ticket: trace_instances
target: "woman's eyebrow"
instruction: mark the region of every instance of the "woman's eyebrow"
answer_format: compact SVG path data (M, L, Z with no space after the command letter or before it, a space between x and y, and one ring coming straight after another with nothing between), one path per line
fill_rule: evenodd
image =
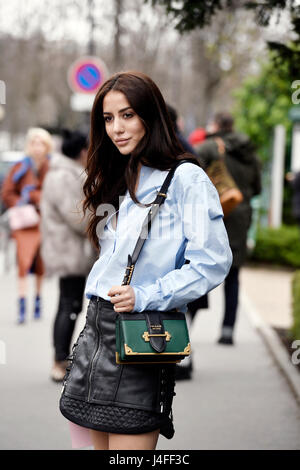
M121 113L129 109L132 109L131 106L130 106L123 108L117 112ZM107 111L103 111L103 114L112 114L112 113Z

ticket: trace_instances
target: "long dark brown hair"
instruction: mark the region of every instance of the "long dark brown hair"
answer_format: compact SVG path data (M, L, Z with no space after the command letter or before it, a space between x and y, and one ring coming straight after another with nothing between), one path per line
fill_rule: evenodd
M87 178L83 187L85 198L83 204L84 212L89 211L91 215L87 230L89 237L96 247L99 248L98 238L96 230L98 223L105 217L96 215L96 211L100 204L112 204L117 210L119 206L119 198L128 190L134 202L139 203L134 192L138 173L138 166L140 162L144 165L164 171L173 167L177 161L183 158L190 159L197 162L193 155L185 153L176 135L162 95L156 84L147 75L134 71L116 73L102 85L95 98L91 114L91 125L87 166ZM126 97L130 105L137 114L145 126L145 134L134 150L130 155L122 155L106 133L103 115L103 100L107 93L112 90L122 92Z

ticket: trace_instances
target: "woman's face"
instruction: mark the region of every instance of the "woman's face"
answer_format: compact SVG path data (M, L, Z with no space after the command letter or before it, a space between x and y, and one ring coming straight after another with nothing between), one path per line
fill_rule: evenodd
M134 150L145 134L145 128L143 123L139 117L130 105L126 97L122 92L111 90L105 95L103 102L103 115L105 123L105 128L108 135L121 154L126 155L130 154Z
M46 156L48 152L48 148L46 144L40 137L36 136L30 141L29 148L29 152L32 157L37 160L41 160L46 157Z

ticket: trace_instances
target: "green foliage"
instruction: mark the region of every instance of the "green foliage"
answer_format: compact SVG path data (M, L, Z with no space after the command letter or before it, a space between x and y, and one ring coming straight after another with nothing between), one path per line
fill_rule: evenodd
M292 282L292 309L293 323L291 329L292 336L296 339L300 339L300 270L297 270L294 274Z
M186 32L209 25L213 20L213 16L219 11L226 9L233 11L242 8L254 11L257 23L263 26L268 26L275 10L278 14L283 10L289 10L290 13L298 18L300 14L297 7L297 0L274 0L237 2L233 0L150 0L153 5L160 4L164 6L167 12L176 18L177 22L177 29L181 32Z
M251 259L262 262L266 262L278 265L289 266L297 268L300 268L300 233L297 226L288 226L284 225L278 229L270 228L259 228L257 234L256 245L251 255Z
M241 131L248 135L257 147L260 156L263 162L267 162L272 155L271 148L272 139L274 131L274 126L278 124L283 124L287 131L287 137L290 138L290 132L292 124L288 116L288 111L292 104L291 97L293 91L291 87L292 82L287 65L283 65L279 68L275 68L271 59L267 64L262 65L261 71L259 75L247 78L243 83L241 87L234 92L235 100L236 98L234 112L236 127Z
M214 17L218 12L226 10L232 12L243 9L250 10L254 12L255 19L258 24L265 27L269 25L272 17L277 16L278 23L282 12L289 12L291 20L291 28L296 36L292 43L285 44L273 41L268 43L270 50L274 52L274 58L279 65L285 63L289 67L291 75L296 79L300 72L300 6L298 0L273 0L236 2L235 0L146 0L150 2L154 5L159 4L164 6L167 13L175 19L176 23L176 29L183 33L189 32L212 24Z
M211 24L214 15L219 11L227 9L235 10L242 7L252 9L256 14L257 21L264 26L268 25L271 17L275 12L289 11L291 18L291 28L295 33L295 39L286 44L268 43L271 50L268 62L262 65L259 75L247 78L239 89L235 92L236 106L234 111L237 129L247 134L256 145L262 161L267 163L270 159L272 154L271 144L275 125L280 124L285 125L289 146L290 132L292 125L287 113L292 104L292 82L300 77L300 7L295 0L268 0L260 2L250 1L239 3L229 0L218 1L204 0L185 0L181 1L167 0L152 0L152 3L164 5L168 14L172 15L177 21L177 28L182 32L204 27Z
M290 76L294 78L294 80L299 78L300 70L300 9L299 4L296 9L296 7L291 10L291 19L292 29L294 33L294 39L286 44L276 42L272 41L268 41L268 45L269 49L273 52L273 60L275 67L280 66L285 64L288 67Z
M232 7L232 0L227 0L223 1L219 0L184 0L179 2L172 0L151 0L153 5L160 4L164 6L167 13L172 15L177 21L176 29L183 33L193 30L200 27L201 28L211 23L213 17L216 13L224 8Z
M289 111L292 106L292 94L294 90L291 86L293 82L288 64L275 66L273 60L273 54L270 54L270 60L261 66L260 73L256 76L248 77L234 93L235 101L233 112L235 119L235 125L237 129L249 136L252 141L257 147L257 153L263 163L263 184L264 192L263 200L264 208L268 211L268 203L270 180L271 161L273 153L273 147L274 127L278 124L284 125L286 132L286 149L285 172L290 171L290 162L292 127L293 124L289 117ZM291 211L293 190L285 180L284 189L283 222L287 224L293 224L294 220Z

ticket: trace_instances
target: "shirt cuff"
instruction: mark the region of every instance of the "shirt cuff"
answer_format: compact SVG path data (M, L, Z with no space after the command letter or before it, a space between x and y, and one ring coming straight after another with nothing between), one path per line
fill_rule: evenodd
M147 309L151 301L150 309L154 310L159 308L153 305L159 305L160 303L159 301L160 297L159 292L157 286L154 284L149 286L141 287L143 286L136 287L138 286L131 286L134 290L135 296L135 305L133 311L137 312L141 312Z

